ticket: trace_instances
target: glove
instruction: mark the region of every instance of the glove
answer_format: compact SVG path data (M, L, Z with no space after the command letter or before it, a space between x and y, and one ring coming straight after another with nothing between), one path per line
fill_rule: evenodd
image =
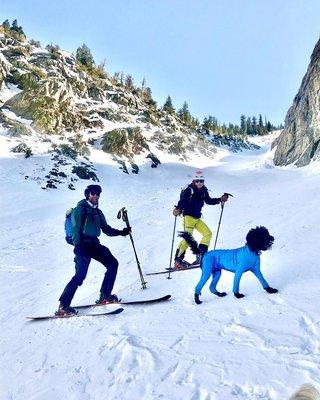
M228 197L228 194L223 194L220 199L221 203L225 203L228 199L229 195Z
M181 210L178 208L174 207L173 211L173 215L175 216L179 216L181 214Z
M278 290L269 286L265 288L264 288L267 292L271 294L279 292L278 291Z
M239 299L245 297L245 295L238 292L236 292L235 291L234 296Z
M130 232L131 234L131 227L128 227L124 228L121 232L121 236L125 236L129 235Z

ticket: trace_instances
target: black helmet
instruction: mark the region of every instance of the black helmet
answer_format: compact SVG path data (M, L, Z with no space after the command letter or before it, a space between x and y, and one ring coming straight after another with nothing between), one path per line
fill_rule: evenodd
M96 185L92 184L87 186L84 192L85 198L88 199L89 195L89 194L94 192L100 195L100 194L102 191L102 189L100 185Z

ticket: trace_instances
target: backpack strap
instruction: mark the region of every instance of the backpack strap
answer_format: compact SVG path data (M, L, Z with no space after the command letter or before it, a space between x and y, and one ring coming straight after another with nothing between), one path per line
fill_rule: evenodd
M81 207L84 209L84 215L82 217L80 227L80 236L84 235L83 234L83 230L85 223L88 213L87 212L87 207L86 207L82 205Z

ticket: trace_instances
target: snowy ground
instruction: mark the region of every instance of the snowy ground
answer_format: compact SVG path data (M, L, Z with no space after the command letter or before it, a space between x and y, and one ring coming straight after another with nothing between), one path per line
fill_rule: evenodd
M26 321L26 316L53 313L58 305L58 297L73 273L73 249L64 242L63 227L65 210L81 199L85 183L74 192L61 187L55 191L43 191L36 183L24 180L24 171L48 160L46 156L35 156L27 159L2 153L0 161L1 221L2 233L0 241L1 313L1 400L89 400L158 399L169 400L286 399L301 383L311 382L320 387L319 251L319 201L320 193L319 166L315 165L302 169L272 167L269 137L259 151L249 151L235 155L222 153L225 157L205 168L206 184L214 197L230 191L234 196L225 207L218 244L218 248L232 248L242 246L248 229L257 225L266 225L276 239L273 249L262 256L262 269L270 285L279 289L279 294L267 296L250 272L243 277L241 290L247 297L238 301L231 293L233 275L223 272L219 288L228 292L228 297L218 298L210 294L207 285L203 291L203 305L197 306L193 303L193 291L200 274L199 270L175 273L169 282L164 275L148 277L148 289L142 292L129 238L102 238L102 242L107 245L119 260L120 266L114 292L127 300L172 294L172 301L150 306L128 306L119 316L34 322ZM145 166L139 175L126 175L116 168L99 162L97 168L103 190L100 205L111 225L120 228L124 224L116 219L116 213L123 206L127 207L137 250L144 272L150 272L168 267L173 224L172 208L179 196L180 188L188 184L195 166L166 163L155 169ZM87 279L74 297L74 305L96 300L104 271L100 264L92 261ZM220 212L220 206L205 206L204 219L215 233Z

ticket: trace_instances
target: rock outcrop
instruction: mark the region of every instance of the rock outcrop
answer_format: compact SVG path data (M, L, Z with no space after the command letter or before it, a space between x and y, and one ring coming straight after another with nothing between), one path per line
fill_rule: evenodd
M293 163L298 166L304 166L308 164L312 161L320 158L320 38L313 51L308 69L303 79L299 90L294 99L293 104L288 111L285 120L285 126L283 131L277 141L277 146L274 157L274 163L279 166L291 164Z

